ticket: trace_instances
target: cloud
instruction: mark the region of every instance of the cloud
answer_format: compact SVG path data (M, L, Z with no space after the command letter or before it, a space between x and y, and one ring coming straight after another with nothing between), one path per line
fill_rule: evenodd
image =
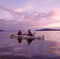
M55 8L53 9L55 12L55 14L53 18L58 21L60 21L60 8Z
M29 5L25 7L24 10L27 11L33 8L33 6L31 5Z
M24 10L20 8L14 8L13 10L17 12L23 12Z
M1 9L5 11L3 12L7 12L5 14L6 14L5 17L7 14L8 18L10 15L14 17L11 19L15 18L13 19L19 20L19 16L17 12L16 12L12 9L7 8L2 6L0 6ZM10 14L11 15L8 14L9 12ZM4 16L4 13L2 13L3 14Z
M60 26L60 22L56 23L49 24L43 27L60 27L59 24Z
M42 10L43 12L43 9L47 6L45 5L48 5L55 1L56 0L29 0L23 7L24 10L25 8L29 10L31 11L35 11L38 10L38 11ZM43 8L42 6L43 6L45 7ZM27 7L28 7L29 8L27 8Z
M50 2L52 1L56 1L54 0L44 0Z
M47 25L46 23L45 27L60 27L59 24L60 26L60 8L53 8L53 10L48 13L47 18L49 22L47 23L46 21ZM50 19L50 20L49 21L49 19Z
M29 10L32 9L32 5L29 5L23 8L14 8L13 10L17 12L24 12Z
M37 24L42 25L51 24L52 23L56 23L60 21L60 13L58 12L59 11L54 9L46 13L43 13L39 12L41 13L35 12L33 13L27 17L25 18L32 21L36 23ZM58 9L59 9L59 8L58 7ZM44 24L42 24L42 23L43 23Z
M13 9L3 8L5 9L9 12L13 14L14 16L18 18L19 19L14 19L20 21L29 22L36 25L37 26L43 26L48 24L55 23L60 21L60 11L59 13L60 9L60 8L55 8L52 10L46 13L42 12L39 12L35 11L30 13L25 11L26 10L30 8L33 8L31 7L27 7L24 9L19 8ZM59 15L59 19L58 17ZM59 11L58 12L58 10L59 10Z
M45 3L50 3L56 1L54 0L45 0Z

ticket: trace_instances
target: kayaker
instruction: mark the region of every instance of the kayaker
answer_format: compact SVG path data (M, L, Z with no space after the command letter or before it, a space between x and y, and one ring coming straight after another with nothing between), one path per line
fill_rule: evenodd
M22 35L22 31L20 30L19 30L17 35L19 35L17 39L19 44L20 43L22 42L22 38L19 36Z
M34 36L29 28L28 33L27 35L30 36Z
M22 31L20 30L19 30L17 35L22 35Z

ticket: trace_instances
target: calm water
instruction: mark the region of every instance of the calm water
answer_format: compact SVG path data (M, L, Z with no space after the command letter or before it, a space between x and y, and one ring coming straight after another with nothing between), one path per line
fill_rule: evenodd
M31 43L29 46L26 40L24 40L20 43L18 43L17 39L10 39L9 35L12 33L16 33L18 31L14 32L15 31L11 32L13 31L7 31L5 32L0 32L0 55L9 55L7 54L11 55L10 54L16 55L20 55L23 54L21 55L31 56L37 54L49 54L53 55L60 56L60 31L37 31L36 34L37 36L41 36L44 35L45 36L45 40L44 41L42 40L35 40L32 42Z

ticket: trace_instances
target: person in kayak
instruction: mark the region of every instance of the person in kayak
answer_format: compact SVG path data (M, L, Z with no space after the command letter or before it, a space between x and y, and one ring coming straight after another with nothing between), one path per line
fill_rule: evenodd
M34 39L35 38L33 38L30 38L26 39L28 43L29 46L30 44ZM34 36L30 29L28 29L27 37L28 36Z
M22 35L22 31L20 30L19 30L17 35Z
M17 35L19 35L18 39L17 37L18 43L21 43L22 42L22 38L19 36L22 35L22 31L20 30L19 30Z
M27 35L30 36L34 36L29 28L28 33Z

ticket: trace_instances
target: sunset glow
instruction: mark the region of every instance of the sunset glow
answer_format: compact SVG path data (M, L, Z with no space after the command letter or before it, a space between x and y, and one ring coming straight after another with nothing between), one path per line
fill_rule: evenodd
M60 2L59 4L60 0L0 0L0 19L5 20L3 21L8 20L12 20L10 21L15 20L16 21L17 20L16 24L18 25L18 21L21 22L28 22L26 23L27 25L30 21L30 25L31 24L34 26L40 27L38 26L43 27L44 27L48 25L50 25L47 27L56 27L60 27L60 26L58 26L60 25L59 23L60 21ZM59 25L58 24L57 26L58 23Z
M56 23L49 24L43 27L49 27L47 28L52 27L60 27L60 22Z

